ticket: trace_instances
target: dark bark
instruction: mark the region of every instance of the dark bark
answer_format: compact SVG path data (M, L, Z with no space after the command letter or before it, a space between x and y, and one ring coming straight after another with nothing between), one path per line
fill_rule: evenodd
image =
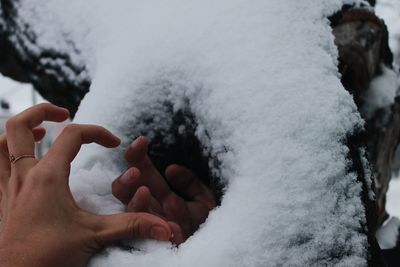
M339 69L342 74L342 82L346 89L353 95L355 101L360 111L364 104L364 96L372 79L382 74L381 66L385 64L388 68L392 68L393 56L388 46L388 33L384 22L378 18L371 12L363 9L356 9L348 8L332 18L332 25L339 51L339 56L340 60ZM376 110L374 115L370 118L366 118L366 130L364 134L358 138L359 145L367 147L368 157L375 175L376 187L376 193L378 208L378 224L382 223L384 219L387 215L385 211L385 197L392 172L394 154L399 143L400 125L400 99L396 98L395 103L390 106Z
M395 152L400 140L400 97L397 97L392 105L376 110L372 117L365 117L365 129L348 140L350 151L349 157L353 163L352 167L357 171L359 180L363 185L362 199L366 210L367 225L368 229L366 233L368 237L370 246L369 251L369 266L386 266L384 262L389 262L385 254L380 253L379 249L374 236L376 230L388 216L385 208L386 202L386 195L392 174ZM342 82L344 86L353 96L359 110L364 109L364 97L372 79L382 74L381 68L384 64L387 68L392 68L393 56L388 46L388 32L384 22L369 11L362 9L355 9L348 6L331 18L332 26L339 52L339 69L342 75ZM367 150L367 156L374 174L373 189L375 193L376 201L371 200L367 195L368 187L365 182L365 172L360 170L359 154L356 150L364 146Z

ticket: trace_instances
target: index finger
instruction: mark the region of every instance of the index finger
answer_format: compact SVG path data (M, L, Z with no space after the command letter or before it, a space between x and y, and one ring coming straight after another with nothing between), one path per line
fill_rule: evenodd
M103 127L95 125L89 125L69 124L62 132L56 140L49 151L42 160L44 162L51 168L56 168L56 170L64 170L69 169L70 164L76 156L81 148L82 144L96 143L105 147L111 148L119 145L121 140Z

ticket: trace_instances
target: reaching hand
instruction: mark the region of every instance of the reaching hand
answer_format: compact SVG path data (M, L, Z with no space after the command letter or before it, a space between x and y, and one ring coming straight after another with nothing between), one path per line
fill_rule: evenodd
M147 154L148 142L145 137L139 137L130 145L125 153L125 157L131 167L123 175L119 177L113 182L112 187L113 194L122 202L127 205L127 210L133 212L148 212L162 217L169 221L174 233L174 243L180 244L193 234L206 219L209 213L216 205L216 201L213 194L199 179L193 172L183 166L175 165L170 165L165 172L165 179L156 169Z
M39 161L33 158L35 140L39 140L45 135L44 128L35 128L45 120L59 122L65 120L69 115L67 110L48 104L41 104L31 108L10 119L6 124L6 134L0 137L0 213L1 217L0 230L0 266L9 267L29 266L34 267L47 267L51 266L66 267L76 267L85 266L91 256L104 246L116 240L138 237L143 238L152 238L160 240L169 240L172 234L171 226L165 221L154 215L143 213L126 213L104 216L93 214L80 208L72 197L68 183L70 164L79 151L82 144L95 142L106 147L117 147L121 141L105 129L99 126L89 125L68 125L55 142L48 153ZM11 164L7 155L14 155L15 160Z

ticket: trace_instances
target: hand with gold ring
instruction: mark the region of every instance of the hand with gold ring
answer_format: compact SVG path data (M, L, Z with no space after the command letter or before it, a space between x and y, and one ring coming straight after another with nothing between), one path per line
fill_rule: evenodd
M76 267L85 266L92 255L105 246L117 240L133 238L151 238L159 240L170 240L172 235L171 226L165 221L156 216L146 213L124 213L106 216L93 214L80 208L74 200L71 194L68 182L70 171L70 165L80 149L81 145L93 142L111 148L120 145L120 140L103 127L92 125L81 125L73 124L66 127L57 139L47 154L39 161L34 158L34 142L43 138L45 130L37 127L44 121L62 122L69 116L68 110L49 104L40 104L28 109L7 121L6 126L6 133L0 137L0 214L1 218L0 231L0 267L17 267L21 266L40 267L56 266L61 267Z

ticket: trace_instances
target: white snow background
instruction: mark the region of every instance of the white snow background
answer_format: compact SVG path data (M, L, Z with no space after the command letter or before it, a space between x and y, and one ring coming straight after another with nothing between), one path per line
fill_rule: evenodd
M164 127L160 104L165 100L173 101L175 110L181 109L183 100L187 98L199 125L197 132L198 137L222 163L219 170L227 186L221 207L213 211L207 221L195 235L177 249L167 243L147 242L137 243L138 250L131 252L112 247L93 260L90 266L326 266L365 266L367 239L360 231L365 218L359 195L361 189L354 174L346 172L348 152L342 141L362 122L351 97L341 85L337 67L337 52L327 17L341 8L342 0L294 0L246 1L242 0L200 1L189 0L151 1L126 0L112 1L22 0L20 11L40 29L43 44L63 45L57 42L67 35L76 42L83 52L81 60L87 61L93 83L78 112L76 122L101 124L120 134L134 122L140 122L140 114L147 112L160 118L160 128ZM110 184L120 171L106 150L89 145L75 161L71 184L74 194L81 205L95 212L112 213L124 209L111 195ZM217 153L223 147L229 147L228 153ZM132 136L121 136L127 143ZM204 136L206 130L211 138Z

